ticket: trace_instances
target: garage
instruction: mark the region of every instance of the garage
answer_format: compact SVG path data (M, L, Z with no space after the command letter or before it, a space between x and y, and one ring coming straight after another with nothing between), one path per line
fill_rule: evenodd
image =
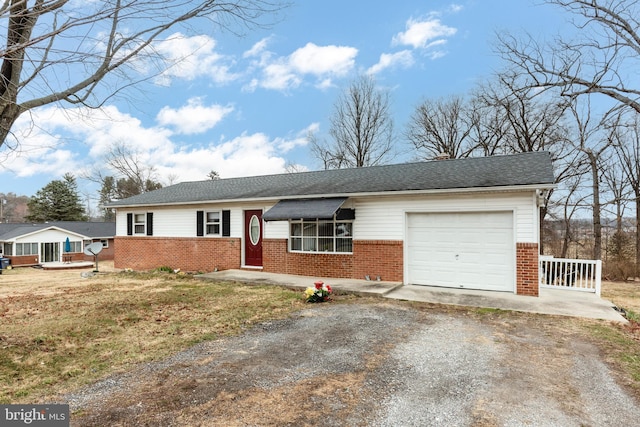
M515 249L512 211L500 211L498 212L456 212L434 213L411 213L407 215L407 271L409 284L511 292L515 292Z

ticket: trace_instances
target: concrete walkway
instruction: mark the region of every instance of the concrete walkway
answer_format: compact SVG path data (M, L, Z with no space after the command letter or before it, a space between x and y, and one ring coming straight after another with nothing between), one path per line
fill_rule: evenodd
M398 282L383 282L352 279L324 278L268 273L257 270L225 270L196 276L203 280L235 281L243 283L277 285L295 289L303 289L313 286L315 281L320 280L332 286L336 293L351 293L366 296L378 296L392 299L489 308L546 314L600 319L625 323L628 321L614 308L614 304L591 293L583 292L542 288L539 297L519 296L511 293L408 285L404 285Z

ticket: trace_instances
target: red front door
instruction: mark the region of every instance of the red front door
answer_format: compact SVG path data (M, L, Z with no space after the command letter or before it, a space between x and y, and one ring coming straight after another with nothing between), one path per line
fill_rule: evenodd
M245 265L250 266L262 266L262 210L249 210L245 212L245 231L244 235L245 245Z

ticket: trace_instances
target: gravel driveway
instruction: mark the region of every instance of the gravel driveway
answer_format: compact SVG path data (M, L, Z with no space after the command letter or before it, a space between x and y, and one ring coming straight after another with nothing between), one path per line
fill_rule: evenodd
M571 319L555 319L564 326L546 324L554 317L520 314L480 315L462 310L451 310L394 302L379 302L371 304L323 304L311 306L286 320L264 323L236 337L203 343L160 363L146 364L131 372L112 377L64 398L77 413L72 417L72 425L291 426L578 426L635 425L640 418L640 405L615 382L614 375L603 362L597 348L572 332Z

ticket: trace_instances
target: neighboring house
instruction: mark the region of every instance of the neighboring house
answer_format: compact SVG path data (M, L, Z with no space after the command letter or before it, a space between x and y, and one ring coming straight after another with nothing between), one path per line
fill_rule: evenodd
M102 242L103 249L99 256L99 260L111 260L114 256L114 247L115 223L102 222L60 221L59 222L37 223L0 223L0 251L2 256L11 259L11 266L27 266L51 263L82 261L92 261L94 257L85 255L83 252L86 245L96 242ZM67 237L69 241L69 247L65 249Z
M512 155L427 162L181 183L111 203L109 207L116 209L115 266L120 268L149 269L164 265L188 271L206 271L241 268L317 277L334 277L394 281L412 284L504 291L530 295L538 295L539 205L543 193L554 187L552 160L547 152L535 152Z

